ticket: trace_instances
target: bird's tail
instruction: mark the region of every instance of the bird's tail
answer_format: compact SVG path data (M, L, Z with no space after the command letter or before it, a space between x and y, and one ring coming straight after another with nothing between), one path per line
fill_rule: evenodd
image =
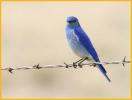
M107 76L107 72L106 71L102 65L103 64L98 64L98 67L99 69L108 81L111 82L110 78Z

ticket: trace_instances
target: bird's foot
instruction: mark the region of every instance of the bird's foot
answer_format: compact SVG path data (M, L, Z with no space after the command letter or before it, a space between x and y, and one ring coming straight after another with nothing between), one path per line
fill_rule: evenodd
M76 68L77 68L78 64L77 66L77 63L73 62L73 67Z
M73 62L73 67L75 68L79 67L82 68L82 63L89 58L86 58L88 57L81 59L76 62Z
M81 69L83 67L82 63L89 58L87 57L83 59L78 63L78 65Z
M78 65L81 69L83 67L82 64L83 63L78 63Z

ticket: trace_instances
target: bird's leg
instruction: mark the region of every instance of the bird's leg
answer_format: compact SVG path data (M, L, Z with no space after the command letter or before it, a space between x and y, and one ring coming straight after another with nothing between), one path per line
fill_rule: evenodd
M77 68L77 63L83 60L83 58L75 62L73 62L73 67L76 68Z
M79 67L82 68L82 64L81 66L82 62L83 62L89 58L87 57L85 58L83 58L78 64Z

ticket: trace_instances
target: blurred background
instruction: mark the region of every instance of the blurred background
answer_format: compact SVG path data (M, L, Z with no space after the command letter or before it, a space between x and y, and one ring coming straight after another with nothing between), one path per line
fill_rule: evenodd
M3 39L2 42L3 58L2 62L3 64L3 68L8 67L13 67L13 68L25 66L32 66L36 64L40 63L40 66L47 65L51 64L52 65L67 63L71 63L79 59L71 50L67 43L65 30L66 22L66 17L72 15L78 17L80 23L91 39L100 57L101 61L118 61L122 60L125 55L129 61L130 59L130 6L129 2L2 2L2 35ZM110 98L126 98L130 97L130 64L126 64L125 68L121 65L105 65L108 75L112 81L111 83L108 82L97 68L90 67L78 68L77 69L71 68L58 68L35 70L28 70L16 71L12 74L6 71L2 71L2 76L3 80L2 87L2 96L5 98L45 98Z

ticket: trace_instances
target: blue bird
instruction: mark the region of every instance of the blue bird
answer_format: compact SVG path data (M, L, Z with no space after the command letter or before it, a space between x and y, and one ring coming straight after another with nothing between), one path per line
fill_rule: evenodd
M81 60L78 60L82 62L87 59L90 60L97 61L95 62L100 62L99 58L96 51L95 50L89 38L86 33L85 33L81 27L79 22L77 18L73 16L69 16L68 18L67 16L67 20L66 33L67 39L70 46L76 55L82 58ZM111 81L107 75L107 73L105 69L102 64L97 64L98 67L97 67L102 73L109 82Z

